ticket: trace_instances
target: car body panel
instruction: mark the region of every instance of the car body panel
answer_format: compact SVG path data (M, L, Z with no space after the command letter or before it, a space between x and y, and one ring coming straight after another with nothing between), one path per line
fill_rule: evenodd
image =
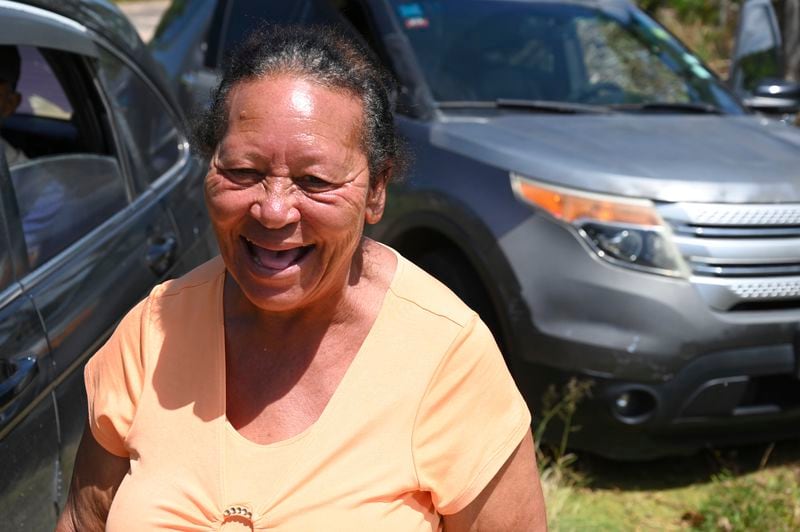
M3 390L0 396L0 453L4 466L0 481L0 512L4 517L4 526L10 529L33 530L52 528L55 523L56 509L54 503L58 478L58 435L55 406L50 386L55 375L46 336L40 317L29 296L15 279L10 266L10 254L16 250L8 243L5 208L1 208L0 215L0 282L6 287L0 291L0 386ZM7 174L4 155L0 149L0 176ZM14 389L8 389L10 383L16 377ZM7 177L2 177L0 184L7 184ZM31 513L30 508L35 506L39 511Z
M540 181L591 191L670 202L679 201L742 203L800 202L800 177L789 179L795 172L800 141L800 134L787 134L783 125L753 116L732 117L655 115L559 116L517 113L493 118L443 119L431 127L429 143L476 159L486 164L531 176Z
M9 528L29 530L52 529L66 498L76 450L87 416L82 366L110 335L119 319L159 282L182 274L214 255L216 248L203 200L203 164L190 156L184 114L131 24L114 5L99 1L15 2L0 0L0 43L47 50L40 55L49 62L56 58L70 61L65 72L51 67L56 85L69 86L61 106L72 105L71 114L55 119L35 114L13 117L2 125L34 139L39 135L64 135L64 143L56 143L52 154L43 141L40 152L8 170L4 156L0 158L0 250L0 278L13 277L6 289L0 283L0 362L4 363L0 386L6 383L15 360L24 355L33 355L38 370L16 390L14 402L0 405L0 509ZM98 211L95 223L76 234L60 233L45 208L35 220L48 231L46 240L33 240L35 226L21 211L20 200L52 202L65 227L107 200L114 210ZM25 196L26 177L37 176L57 188L32 189L34 196ZM83 183L112 182L111 196L102 189L86 190ZM33 107L31 113L65 113L57 106ZM115 59L111 67L125 76L107 76L108 58ZM51 254L44 245L66 238ZM27 32L4 30L19 24L22 18ZM80 143L68 137L77 134L87 135ZM142 102L154 103L144 108L154 114L141 113ZM170 156L161 167L156 162Z

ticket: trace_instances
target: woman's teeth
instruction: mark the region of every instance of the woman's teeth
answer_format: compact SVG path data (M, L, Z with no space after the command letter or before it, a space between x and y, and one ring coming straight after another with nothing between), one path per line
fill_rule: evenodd
M261 247L246 239L245 240L251 255L258 264L269 269L282 270L297 262L307 251L308 247L298 247L279 251L271 250Z

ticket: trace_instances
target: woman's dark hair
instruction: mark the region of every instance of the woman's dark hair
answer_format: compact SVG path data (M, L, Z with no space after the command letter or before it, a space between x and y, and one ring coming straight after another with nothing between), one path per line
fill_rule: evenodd
M220 83L213 94L211 106L195 123L194 132L195 145L202 156L211 156L226 133L228 116L228 100L232 89L240 83L280 74L291 74L310 79L328 88L347 91L362 102L363 118L361 136L362 148L367 156L371 186L375 186L379 180L399 175L406 166L406 153L394 127L392 103L390 96L393 86L393 80L372 56L360 44L331 28L316 26L280 26L265 24L250 33L228 58Z

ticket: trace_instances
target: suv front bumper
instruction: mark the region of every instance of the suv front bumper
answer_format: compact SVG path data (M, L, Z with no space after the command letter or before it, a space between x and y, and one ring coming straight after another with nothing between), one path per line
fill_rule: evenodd
M571 437L571 445L622 458L641 458L697 449L703 446L800 436L800 382L798 378L798 340L800 309L721 312L710 307L701 286L688 280L642 273L611 265L591 253L568 228L544 216L534 216L501 238L501 245L520 284L522 297L530 314L514 313L511 344L515 355L509 361L518 383L534 409L541 407L541 395L548 385L562 383L573 377L593 382L591 397L579 410L580 431Z

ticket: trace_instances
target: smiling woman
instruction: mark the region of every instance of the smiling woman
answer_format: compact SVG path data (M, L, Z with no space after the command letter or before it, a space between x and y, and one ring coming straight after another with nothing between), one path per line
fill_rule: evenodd
M387 79L358 46L329 30L266 27L252 35L232 57L210 109L197 128L200 148L211 160L205 183L206 201L222 255L183 278L160 285L126 317L112 338L86 367L90 423L78 456L69 503L61 520L61 529L146 530L164 528L319 530L531 530L544 528L545 518L530 433L530 415L485 324L446 288L391 249L363 236L364 225L378 222L383 214L387 184L403 165L403 153L394 133Z
M332 91L311 81L287 73L242 83L230 92L228 131L211 159L211 169L206 179L207 201L222 254L231 276L236 282L232 289L242 293L244 302L262 310L305 311L315 304L315 311L323 310L322 300L337 300L351 269L351 262L361 241L364 222L376 223L382 213L385 194L384 180L370 187L368 163L355 133L360 127L361 103L350 94Z

